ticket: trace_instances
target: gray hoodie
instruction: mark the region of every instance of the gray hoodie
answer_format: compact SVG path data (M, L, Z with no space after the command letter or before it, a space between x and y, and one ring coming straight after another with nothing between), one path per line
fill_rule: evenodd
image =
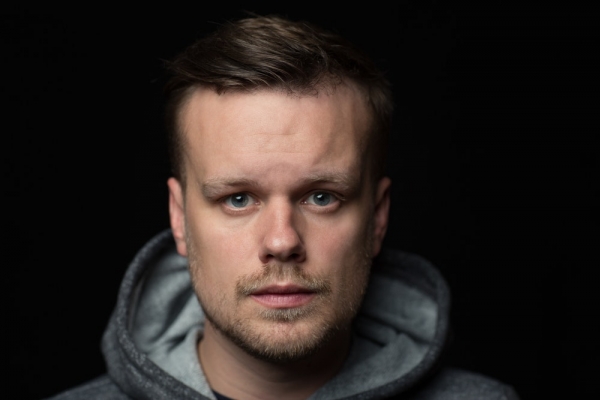
M447 285L435 267L418 256L398 251L383 251L374 263L367 293L360 311L354 323L354 333L351 351L341 371L331 380L312 395L309 400L397 398L414 400L437 399L460 400L479 399L519 399L512 388L493 379L474 373L440 366L440 358L448 333L449 293ZM115 308L103 337L102 348L107 367L107 374L57 396L53 400L90 399L216 399L206 381L197 357L196 345L203 332L204 316L191 285L186 259L176 252L171 233L168 229L156 236L139 251L125 275Z

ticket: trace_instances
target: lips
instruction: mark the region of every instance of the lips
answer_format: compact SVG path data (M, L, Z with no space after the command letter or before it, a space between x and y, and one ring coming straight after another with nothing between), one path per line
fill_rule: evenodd
M302 306L311 301L316 294L314 291L297 285L290 284L288 285L272 285L261 288L250 294L251 297L260 304L269 308L293 308Z

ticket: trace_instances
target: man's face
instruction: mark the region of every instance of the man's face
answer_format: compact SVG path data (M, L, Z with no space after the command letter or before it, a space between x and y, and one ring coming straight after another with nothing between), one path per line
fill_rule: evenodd
M185 192L174 178L169 180L171 224L179 253L189 258L192 281L210 325L231 341L254 356L275 361L290 361L310 355L338 333L347 330L360 304L366 286L371 260L379 251L387 224L389 179L371 183L363 148L370 119L364 101L355 87L340 84L335 90L323 91L317 96L293 96L280 92L264 90L252 93L227 93L219 95L209 89L197 89L181 113L181 125L185 135Z

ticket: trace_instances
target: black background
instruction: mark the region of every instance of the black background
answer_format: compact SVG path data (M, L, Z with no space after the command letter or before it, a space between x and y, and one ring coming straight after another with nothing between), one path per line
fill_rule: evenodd
M598 297L593 274L599 264L597 220L593 220L598 149L592 137L597 135L599 47L596 19L588 10L556 5L507 7L498 2L462 5L423 1L380 6L374 3L325 9L305 5L255 6L240 4L175 6L162 10L80 7L4 7L1 13L1 71L2 255L3 344L9 357L3 364L11 370L3 390L21 399L40 399L92 378L105 370L98 343L113 306L121 278L130 260L143 243L168 225L166 180L169 174L162 120L162 63L222 21L243 16L245 10L308 20L339 32L371 54L393 83L397 106L388 171L393 180L391 223L386 245L422 254L440 268L453 290L453 342L448 357L453 365L487 374L513 385L524 399L575 391L570 395L587 393L595 376Z

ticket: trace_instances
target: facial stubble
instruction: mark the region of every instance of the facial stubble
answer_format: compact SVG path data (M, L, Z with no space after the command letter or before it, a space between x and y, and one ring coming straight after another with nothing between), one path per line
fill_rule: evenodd
M249 354L259 359L278 364L287 364L307 358L326 346L341 334L348 331L362 301L366 288L371 264L370 247L370 237L365 240L365 248L355 254L354 261L345 267L352 269L357 276L336 289L342 293L335 296L330 280L323 277L307 274L299 265L266 264L256 273L240 277L236 282L234 307L239 311L249 300L252 293L261 288L277 282L289 282L309 290L315 297L307 304L300 307L275 309L271 308L262 308L256 313L244 317L226 312L218 312L232 306L224 294L211 302L203 298L206 294L202 289L203 283L198 273L201 268L208 268L202 261L202 256L197 253L191 240L187 236L188 259L194 288L207 320L222 335Z

